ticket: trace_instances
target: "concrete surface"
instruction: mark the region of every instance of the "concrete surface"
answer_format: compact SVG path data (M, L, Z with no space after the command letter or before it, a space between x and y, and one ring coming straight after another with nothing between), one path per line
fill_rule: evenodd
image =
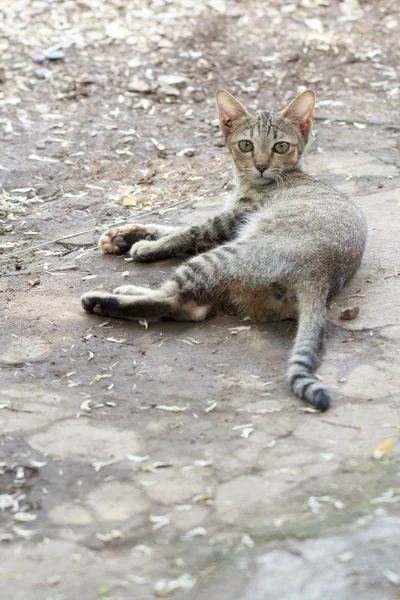
M2 597L12 600L89 600L99 598L147 600L162 597L233 600L376 600L391 600L400 597L399 503L400 499L400 380L399 357L400 323L398 81L393 73L398 62L398 6L388 0L376 6L349 1L336 5L309 1L298 4L249 2L155 3L91 1L80 6L64 1L49 9L46 2L10 5L1 49L6 72L0 103L5 150L1 157L1 292L2 304L0 360L0 574ZM85 315L78 297L88 289L111 289L124 282L159 282L177 261L140 265L98 253L94 229L122 219L188 221L219 206L230 187L229 159L214 123L213 91L224 86L255 108L279 107L305 85L314 86L320 101L312 144L305 162L306 169L354 197L369 219L369 241L361 271L330 307L326 355L318 373L335 396L331 411L314 415L289 392L284 371L295 330L294 323L260 324L223 317L202 324L180 323L136 324ZM32 55L58 43L65 50L66 60L46 62L53 76L39 81ZM188 82L170 97L154 87L158 74L183 74ZM126 92L132 77L147 78L154 90L149 94ZM352 321L339 320L340 310L358 303L361 314ZM75 236L11 257L5 255L67 235ZM192 201L162 215L147 216L187 197ZM195 156L175 155L194 146ZM137 206L124 208L126 198Z

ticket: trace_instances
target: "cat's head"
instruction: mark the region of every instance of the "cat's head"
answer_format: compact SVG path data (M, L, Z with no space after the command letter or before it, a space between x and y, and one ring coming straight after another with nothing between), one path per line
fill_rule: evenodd
M285 174L297 168L312 128L315 104L315 95L313 91L307 90L300 94L283 110L279 112L263 112L257 116L251 115L241 103L225 90L218 90L216 94L217 107L219 112L220 126L232 155L239 180L251 185L262 186L274 181L282 180Z

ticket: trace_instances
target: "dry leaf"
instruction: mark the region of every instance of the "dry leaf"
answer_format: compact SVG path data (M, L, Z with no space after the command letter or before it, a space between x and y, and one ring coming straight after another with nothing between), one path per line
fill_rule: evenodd
M354 552L350 551L346 551L348 552L343 552L343 553L337 556L337 560L342 563L350 562L350 561L354 559L355 555Z
M276 440L274 439L269 442L263 445L263 448L271 449L272 448L276 445Z
M98 275L93 274L92 275L88 275L84 277L81 278L82 281L85 281L90 280L98 277L96 276Z
M242 331L246 331L251 329L251 326L237 326L239 327L229 328L228 329L231 333L231 335L238 335L238 333Z
M202 493L204 494L199 494L193 497L192 501L195 503L199 502L203 502L211 500L215 499L213 498L215 497L211 494L207 493Z
M165 405L156 405L155 408L161 410L163 410L171 412L182 412L188 409L189 407L189 405L188 405L184 407L180 407L176 405L169 406Z
M32 281L29 281L28 283L31 287L38 286L41 282L42 281L38 278Z
M15 514L14 515L14 520L18 522L29 522L37 519L37 515L30 513L23 512L19 512Z
M149 455L143 456L142 457L140 456L129 454L128 454L126 458L131 461L136 462L143 462L147 461L150 457Z
M110 374L100 374L95 376L94 381L98 382L99 381L103 379L109 378L113 376Z
M390 570L386 569L383 572L384 575L392 584L400 586L400 576L396 573Z
M249 548L253 548L255 544L254 540L247 534L243 534L241 539L241 543L245 546Z
M240 437L247 439L248 439L253 432L254 432L254 428L250 427L248 428L242 429Z
M158 516L154 515L150 515L149 520L154 524L152 527L153 530L157 530L162 528L170 524L170 519L169 515L162 515Z
M388 438L383 442L375 448L373 449L372 454L373 458L374 458L378 460L384 456L393 452L394 448L394 443L393 438Z
M207 531L204 527L200 526L193 529L184 534L180 539L184 541L188 540L194 537L200 537L205 536L207 535Z
M193 588L196 582L189 573L185 573L177 579L171 580L167 580L163 579L156 582L153 588L156 597L168 597L174 594L179 591L185 590L189 590Z
M81 411L91 412L91 407L90 405L92 401L89 399L87 400L85 400L81 403L80 408Z
M135 207L136 205L136 200L134 197L130 196L131 197L125 197L122 202L123 206L128 207Z

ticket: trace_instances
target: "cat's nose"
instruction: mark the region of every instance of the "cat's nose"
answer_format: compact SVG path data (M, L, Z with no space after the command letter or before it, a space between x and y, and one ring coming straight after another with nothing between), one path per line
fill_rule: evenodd
M257 163L259 164L255 164L255 168L262 174L265 170L267 170L269 165L266 163Z

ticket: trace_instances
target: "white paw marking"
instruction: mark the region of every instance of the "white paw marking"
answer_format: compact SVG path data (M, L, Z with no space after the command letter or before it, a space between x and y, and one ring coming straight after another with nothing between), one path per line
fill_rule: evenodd
M152 250L154 246L154 242L150 241L143 240L136 243L132 248L130 252L130 255L134 258L144 258L151 255Z
M123 286L120 286L114 289L113 293L117 295L138 295L143 293L143 288L138 287L133 285L127 285Z

